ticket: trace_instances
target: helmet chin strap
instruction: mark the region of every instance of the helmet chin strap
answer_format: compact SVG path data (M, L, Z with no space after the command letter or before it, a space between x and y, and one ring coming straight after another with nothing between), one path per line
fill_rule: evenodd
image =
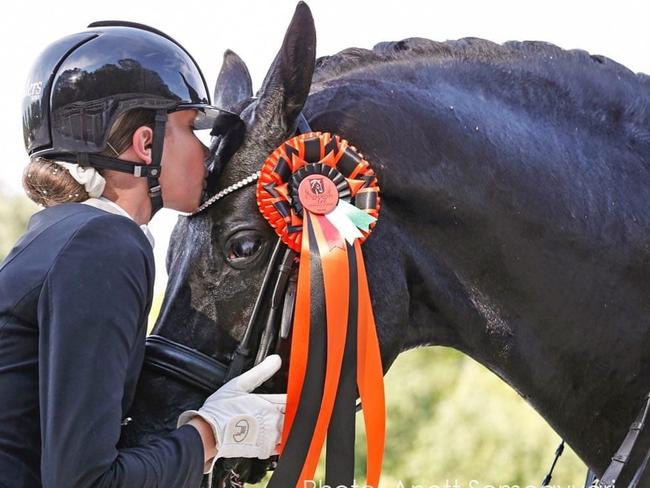
M153 139L151 169L147 177L149 192L149 196L151 203L151 218L159 210L164 207L159 179L161 171L161 163L165 130L165 126L167 119L167 114L166 110L157 110L155 117L155 121Z
M147 165L134 164L115 158L94 153L66 153L47 155L53 159L78 164L83 167L92 167L102 169L107 169L131 174L137 177L147 177L148 193L151 204L151 217L164 206L159 178L161 173L161 163L167 114L167 109L161 109L156 111L154 122L151 163Z

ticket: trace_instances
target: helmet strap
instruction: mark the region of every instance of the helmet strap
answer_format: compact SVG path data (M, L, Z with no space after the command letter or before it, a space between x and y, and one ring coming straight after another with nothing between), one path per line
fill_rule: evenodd
M116 158L94 153L54 153L48 154L44 157L78 164L83 167L92 167L102 169L107 169L131 174L137 177L147 177L148 193L151 203L151 217L164 206L159 179L161 172L161 163L167 115L167 109L161 109L156 111L154 122L152 149L152 162L147 165L139 165L127 162Z
M167 114L166 109L156 110L154 122L151 165L136 165L111 157L93 153L59 154L50 156L56 159L76 163L82 166L86 166L117 171L132 174L137 177L146 177L148 185L148 194L151 204L151 217L164 206L159 179L161 172L161 163Z
M167 119L167 112L164 108L156 111L152 147L152 157L151 166L147 176L149 192L149 196L151 203L151 217L163 207L162 193L159 178L161 171L161 163L165 130L165 126Z

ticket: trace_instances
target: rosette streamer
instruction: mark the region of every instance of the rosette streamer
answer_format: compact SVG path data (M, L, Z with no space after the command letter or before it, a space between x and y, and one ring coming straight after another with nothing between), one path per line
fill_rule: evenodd
M375 225L380 207L379 189L375 175L368 162L345 140L329 133L309 132L286 141L272 153L264 163L257 186L257 199L260 210L284 242L299 255L298 285L294 315L289 368L287 405L279 463L268 485L272 488L302 487L313 478L326 436L326 484L350 486L354 481L355 406L357 397L361 398L367 437L367 486L378 487L383 456L385 431L385 409L382 364L361 246Z

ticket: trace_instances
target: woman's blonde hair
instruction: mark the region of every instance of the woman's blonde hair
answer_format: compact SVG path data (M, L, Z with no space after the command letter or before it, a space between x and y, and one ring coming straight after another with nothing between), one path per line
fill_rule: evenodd
M22 183L28 197L37 204L46 207L67 202L81 202L89 198L84 186L77 182L65 168L48 159L40 157L34 157L24 169ZM141 109L135 109L121 115L112 126L108 139L107 148L99 154L116 158L130 147L133 133L141 126L147 126L153 128L155 112L151 110ZM103 174L102 170L98 171Z

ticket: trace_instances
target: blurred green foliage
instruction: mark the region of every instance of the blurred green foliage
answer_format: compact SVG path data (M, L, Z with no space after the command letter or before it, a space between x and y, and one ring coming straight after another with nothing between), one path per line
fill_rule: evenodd
M521 397L492 373L479 364L455 350L439 347L415 349L400 355L385 377L387 409L387 425L385 454L381 488L428 488L434 486L441 488L478 488L503 486L538 487L549 469L561 439ZM551 485L583 487L587 468L567 445L554 473ZM355 470L356 483L363 488L365 479L365 440L362 413L357 415L357 432ZM316 487L325 486L323 454L316 476ZM268 478L254 486L264 487Z
M40 209L40 208L25 196L19 195L9 195L0 191L0 260L4 259L25 229L32 214Z
M164 293L158 293L160 294L155 294L153 298L152 305L149 316L148 315L147 335L151 334L153 329L159 312L163 302L164 297Z
M539 486L551 463L560 439L537 413L506 384L473 360L451 349L432 347L418 349L401 354L386 376L387 433L381 488L454 487L455 481L460 488L509 485L522 487ZM8 196L0 193L0 259L6 255L24 230L31 215L39 208L23 196ZM587 469L568 446L556 467L552 485L582 487ZM362 486L365 480L365 440L362 414L357 414L356 483ZM154 322L162 301L162 294L155 298L150 317L150 328ZM324 455L315 477L324 485ZM264 487L268 479L255 486Z

